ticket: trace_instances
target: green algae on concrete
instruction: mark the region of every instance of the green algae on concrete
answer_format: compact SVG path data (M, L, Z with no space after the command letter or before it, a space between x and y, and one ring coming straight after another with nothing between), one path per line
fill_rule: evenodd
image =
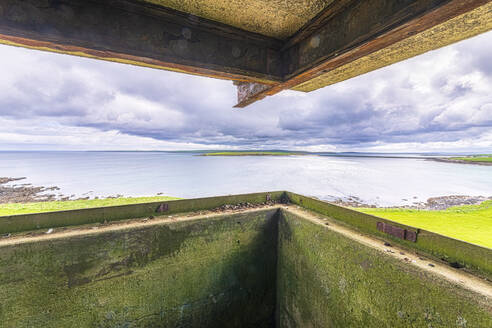
M444 280L366 246L288 211L282 211L279 222L279 232L277 278L277 318L279 327L359 327L364 328L379 327L431 327L435 328L464 327L492 327L492 308L485 297L463 289Z
M203 219L170 222L97 233L82 233L76 236L24 242L0 247L0 326L7 328L40 327L222 327L272 327L275 307L277 209L269 209L231 215L225 214Z
M0 327L43 327L263 327L492 327L492 307L487 297L491 292L472 291L451 283L443 276L397 259L351 238L360 232L377 237L384 236L373 226L382 219L292 193L275 192L167 202L166 221L159 217L152 221L134 220L90 230L87 226L40 236L0 240ZM491 260L492 251L421 230L416 243L399 242L406 247L412 247L424 254L448 254L484 269ZM328 216L347 227L348 234L343 234L311 221L307 210L305 214L291 206L274 206L256 210L217 214L207 212L199 218L185 215L168 218L167 213L179 213L211 209L226 204L250 202L262 203L266 200L286 201L287 194L291 201L305 208ZM157 203L104 208L107 218L121 220L154 211ZM73 225L71 211L85 224L102 214L98 210L64 211L58 223ZM46 220L40 223L56 223L50 213L46 213ZM26 222L37 223L27 219L38 215L25 215ZM486 290L490 284L484 280L480 280ZM460 276L464 279L480 279L472 276ZM83 219L89 212L95 216Z
M286 192L290 202L312 211L331 217L341 223L365 233L383 238L402 245L408 248L423 252L434 257L445 261L457 267L464 267L489 279L492 280L492 249L472 244L435 233L364 213L332 204L316 199L289 192ZM379 231L377 228L377 222L383 222L409 230L417 232L417 241L413 242L397 238Z

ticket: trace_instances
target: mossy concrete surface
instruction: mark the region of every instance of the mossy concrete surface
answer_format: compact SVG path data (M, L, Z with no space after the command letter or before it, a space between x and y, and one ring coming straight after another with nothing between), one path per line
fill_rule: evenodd
M272 327L274 318L276 286L276 253L277 209L266 209L243 213L217 215L207 219L192 219L116 231L86 234L68 238L55 238L34 242L25 242L0 247L0 326L7 328L40 327Z
M359 327L363 328L378 327L432 327L436 328L465 327L492 327L492 317L490 301L436 276L418 269L364 245L288 211L283 211L279 223L277 294L278 327Z
M458 267L464 267L489 279L492 280L492 251L490 248L479 246L431 232L402 224L389 220L328 203L320 200L289 192L287 192L289 201L304 208L330 217L350 227L371 235L377 236L411 249L416 250L443 260ZM417 241L413 242L397 238L378 230L377 225L378 222L383 222L409 230L417 232Z
M473 273L488 274L492 250L410 227L400 226L418 232L417 243L398 239L377 230L377 222L386 220L288 192L274 192L81 210L10 217L6 220L21 219L20 233L0 240L0 328L39 327L356 327L492 327L492 286L489 281L443 264L437 257L463 262ZM389 240L395 249L401 244L401 250L426 259L424 265L398 259L373 245L382 245ZM48 234L21 230L35 224L67 226ZM247 202L261 204L260 208L222 206ZM133 219L104 225L94 224L102 220L120 220ZM372 244L363 243L362 237L372 239ZM155 214L153 219L134 219ZM440 265L451 271L438 271ZM278 204L290 200L293 204ZM334 228L336 224L346 232Z

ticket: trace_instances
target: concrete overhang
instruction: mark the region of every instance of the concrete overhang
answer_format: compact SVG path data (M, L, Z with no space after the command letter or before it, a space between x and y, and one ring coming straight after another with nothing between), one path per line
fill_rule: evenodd
M308 92L339 82L490 30L492 26L492 0L423 0L405 1L383 0L276 0L272 1L254 0L149 0L145 1L125 0L42 0L0 0L0 43L69 54L231 80L238 86L238 107L242 107L286 89Z

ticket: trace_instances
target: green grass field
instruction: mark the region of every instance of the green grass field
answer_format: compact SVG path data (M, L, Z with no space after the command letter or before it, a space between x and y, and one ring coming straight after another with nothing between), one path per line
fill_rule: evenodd
M479 205L469 205L453 207L446 210L438 211L399 209L357 208L356 210L404 224L430 231L475 244L487 247L492 249L492 199Z
M476 156L472 157L454 157L449 159L456 160L466 161L473 162L492 162L492 156L486 156L488 157L482 156Z
M236 152L232 151L234 152L220 152L204 153L203 156L283 156L300 155L304 155L304 153L286 152L272 152L264 151L266 152L258 151L240 151Z
M157 196L155 197L118 198L99 199L83 200L63 201L37 202L29 203L16 203L0 204L0 216L35 213L58 211L89 208L113 206L132 204L150 202L155 202L179 199L174 197L162 196Z

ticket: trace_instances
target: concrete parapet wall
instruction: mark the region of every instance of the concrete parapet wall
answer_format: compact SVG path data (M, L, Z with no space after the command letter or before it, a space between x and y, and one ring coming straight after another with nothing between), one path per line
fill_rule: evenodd
M280 191L268 192L225 196L191 199L176 200L106 207L64 211L33 214L26 214L0 217L0 234L19 232L40 229L81 225L86 224L107 222L161 215L169 215L179 213L190 212L213 209L228 204L250 203L255 204L260 204L268 201L279 202L284 196L286 192Z
M288 192L272 192L49 213L0 218L0 229L13 235L0 239L0 328L41 327L285 327L467 327L492 328L492 284L486 278L490 273L491 249L484 248ZM416 233L416 242L398 238L377 229L380 221ZM464 262L465 269L451 268L449 260ZM56 227L54 231L38 230Z

